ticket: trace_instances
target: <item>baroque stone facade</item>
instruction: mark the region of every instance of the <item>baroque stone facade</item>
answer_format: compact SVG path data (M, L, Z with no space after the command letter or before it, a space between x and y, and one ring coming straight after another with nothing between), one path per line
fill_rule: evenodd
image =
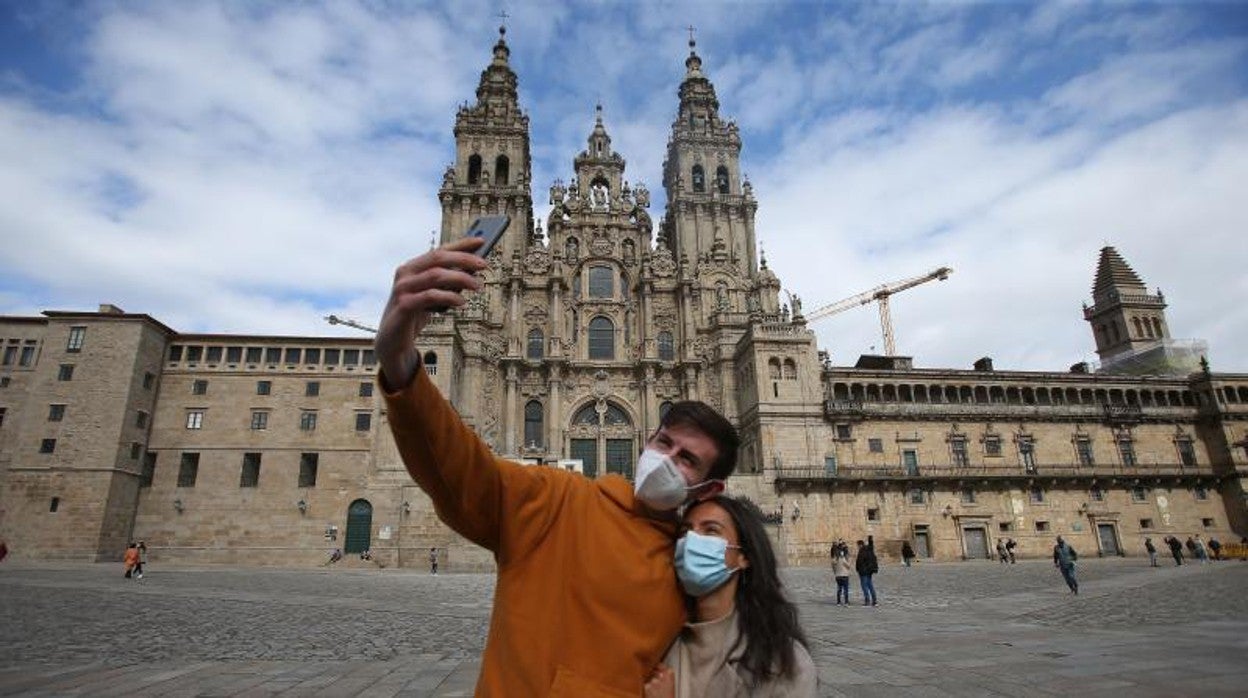
M459 110L454 130L456 159L440 186L443 242L456 238L480 214L508 213L513 223L491 255L484 288L461 309L435 319L418 346L437 385L496 452L542 466L630 476L637 453L670 402L701 398L724 412L742 433L738 473L728 485L773 512L770 530L787 563L822 563L832 540L875 536L886 555L895 555L904 540L935 559L982 558L1002 536L1017 540L1022 555L1045 555L1059 533L1083 552L1140 554L1144 536L1204 534L1226 540L1248 530L1244 495L1248 461L1248 376L1198 372L1132 376L1074 367L1070 372L997 371L984 359L973 370L915 369L907 357L863 357L855 367L834 366L818 350L798 304L780 305L780 282L757 251L754 193L740 169L741 138L735 124L720 117L718 98L695 50L687 57L662 175L667 205L656 225L645 184L625 177L626 160L614 149L600 108L569 180L549 185L550 215L542 222L534 215L528 126L502 37L478 85L476 103ZM371 551L385 565L424 566L433 547L450 568L486 568L490 557L443 527L399 460L374 385L375 364L368 339L180 334L150 317L102 305L99 312L0 318L4 357L0 395L0 532L18 557L116 559L128 540L145 539L156 558L238 564L316 564L331 547ZM1161 294L1152 295L1113 247L1103 250L1087 318L1102 357L1145 350L1170 337Z

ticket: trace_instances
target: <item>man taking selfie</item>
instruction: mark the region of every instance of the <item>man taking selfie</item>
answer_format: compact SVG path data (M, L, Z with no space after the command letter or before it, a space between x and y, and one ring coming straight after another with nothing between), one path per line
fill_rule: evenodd
M635 485L614 474L593 480L561 469L525 466L500 458L462 421L422 368L415 341L435 310L464 305L463 291L483 288L475 274L488 264L472 252L483 242L465 237L400 265L374 341L391 429L409 474L432 499L438 518L464 537L492 551L499 569L493 611L476 692L477 696L639 696L647 676L681 628L686 613L673 567L678 508L686 502L718 494L735 467L738 441L735 429L724 417L702 402L677 402L665 415L637 462Z

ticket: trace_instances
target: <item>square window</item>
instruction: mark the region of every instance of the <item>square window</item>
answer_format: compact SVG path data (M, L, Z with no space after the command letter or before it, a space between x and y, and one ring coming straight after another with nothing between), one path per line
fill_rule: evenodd
M48 421L58 422L63 420L65 415L66 405L62 404L51 404L49 407Z
M15 363L19 349L18 346L11 345L6 347L4 352L2 365L12 365Z
M373 396L374 385L370 380L365 382L361 382L359 386L359 396L367 398Z
M49 512L54 513L58 511L60 502L60 497L52 497L50 501Z
M256 395L271 395L271 381L266 380L262 380L257 382L256 387Z
M298 348L287 348L285 351L285 363L290 364L296 364L300 362L302 350Z
M837 459L835 455L827 455L825 458L825 474L832 476L835 476L837 472Z
M852 437L852 429L850 424L838 424L835 426L836 434L836 438L839 440L850 440Z
M1143 486L1133 486L1131 490L1131 497L1133 502L1143 502L1147 501L1147 489Z
M883 453L883 441L879 438L868 438L868 450L872 453Z
M1090 491L1090 496L1093 501L1102 502L1105 500L1105 494L1103 490L1099 487L1093 487Z
M183 453L181 457L177 485L180 488L191 488L195 487L200 457L200 453Z
M206 362L210 364L215 364L220 362L223 354L223 348L219 346L209 346L207 349Z
M1193 495L1195 499L1200 501L1204 501L1208 499L1208 491L1206 487L1202 486L1198 486L1193 489Z
M245 358L247 363L252 364L257 364L261 362L262 358L262 348L258 347L247 347Z
M1031 487L1029 490L1029 498L1031 503L1044 503L1044 491L1039 487Z
M155 376L152 372L146 372L143 379L143 389L148 390L152 389L154 384Z
M265 410L254 410L251 415L251 430L266 430L269 413Z
M984 440L985 456L1001 456L1002 453L1001 440L999 436L986 436Z
M1215 527L1215 520L1212 518L1202 518L1202 526L1205 528L1211 528Z
M182 345L171 345L169 352L169 362L179 362L183 359L184 348Z
M961 500L963 504L974 504L976 501L976 494L974 489L968 488L961 489Z
M58 381L72 381L74 370L74 364L60 364L58 372Z
M909 502L912 504L924 504L926 500L925 491L918 488L912 488L909 493Z
M870 522L876 522L880 521L880 512L878 508L867 508L867 520Z
M33 363L36 347L28 345L23 347L22 350L19 361L19 366L31 366Z
M39 451L42 454L49 454L54 453L56 445L56 439L52 438L48 438L46 439L42 439Z
M202 428L204 414L204 410L187 410L186 430L197 430Z
M148 419L148 413L144 411L140 410L136 414L135 424L136 428L142 429L146 428Z
M1095 465L1091 441L1089 438L1081 437L1075 440L1076 451L1079 464L1084 467L1091 467Z
M260 472L261 458L261 454L254 452L244 453L240 481L240 487L245 488L253 488L258 486L258 481Z
M365 349L362 353L362 361L365 366L372 366L376 364L375 353L373 349Z
M300 429L304 431L312 431L316 429L317 415L316 411L302 411L300 418Z
M3 425L4 419L7 409L7 408L0 407L0 427L4 426Z
M300 468L298 483L298 487L315 487L316 483L319 459L319 454L315 453L301 453Z
M950 439L950 444L953 466L961 468L969 467L969 457L966 439L961 437Z
M77 326L70 328L66 351L70 353L75 353L81 351L85 340L86 326Z
M371 430L371 413L367 412L358 412L355 416L355 428L357 432L365 432Z
M149 451L144 455L144 462L139 484L140 488L150 488L154 479L154 475L157 457L156 453Z
M319 395L320 384L319 381L307 381L305 388L305 396L310 397L315 397Z
M203 379L193 380L192 389L192 395L204 395L207 393L208 385L208 381Z
M341 359L341 353L339 349L325 349L323 364L326 365L335 366L339 364Z
M998 522L998 528L1000 532L1008 532L1012 530L1012 524L1009 522Z
M1150 518L1141 518L1139 521L1139 525L1142 530L1147 530L1153 528L1153 520Z
M203 353L203 346L190 346L186 348L186 353L185 357L187 362L198 362L202 359Z
M1048 521L1035 521L1035 530L1038 532L1046 532L1050 530L1050 526Z
M279 348L270 347L265 349L265 362L269 364L276 364L281 362L281 349Z
M343 351L343 365L357 365L360 363L359 358L360 350L353 349L349 349Z
M320 364L321 350L318 348L309 348L304 350L304 364Z
M138 460L142 452L142 444L138 442L132 442L130 450L130 460Z
M226 363L235 364L241 362L243 349L242 347L235 346L226 348Z

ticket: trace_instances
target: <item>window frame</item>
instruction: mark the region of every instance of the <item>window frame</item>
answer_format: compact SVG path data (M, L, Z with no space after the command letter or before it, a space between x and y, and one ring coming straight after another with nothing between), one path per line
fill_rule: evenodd
M66 353L80 353L85 343L85 338L87 326L70 326L66 347Z

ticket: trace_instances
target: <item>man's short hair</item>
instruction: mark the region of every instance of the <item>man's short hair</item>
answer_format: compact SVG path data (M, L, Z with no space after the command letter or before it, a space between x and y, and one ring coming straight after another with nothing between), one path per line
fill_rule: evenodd
M726 480L735 470L739 445L739 438L735 427L723 416L713 408L700 401L681 401L673 404L661 419L660 428L681 425L692 426L710 437L717 447L718 457L712 465L708 478L713 479Z

